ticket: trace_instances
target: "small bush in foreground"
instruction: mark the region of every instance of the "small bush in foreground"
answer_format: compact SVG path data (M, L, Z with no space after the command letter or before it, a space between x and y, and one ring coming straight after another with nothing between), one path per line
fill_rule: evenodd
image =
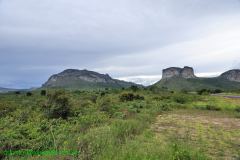
M46 106L45 105L47 116L51 118L60 118L67 119L70 113L70 103L69 99L64 91L57 91L53 93L48 95L48 98Z

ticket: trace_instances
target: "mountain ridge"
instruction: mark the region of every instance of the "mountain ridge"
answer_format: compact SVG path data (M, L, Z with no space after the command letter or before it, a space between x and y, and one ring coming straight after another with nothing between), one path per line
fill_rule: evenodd
M131 82L127 82L115 79L114 79L107 74L102 74L94 71L90 71L85 69L84 70L72 69L67 69L57 74L52 75L42 86L44 88L62 88L81 89L94 89L99 88L97 89L104 88L127 88L132 86L133 85L138 86L142 86Z

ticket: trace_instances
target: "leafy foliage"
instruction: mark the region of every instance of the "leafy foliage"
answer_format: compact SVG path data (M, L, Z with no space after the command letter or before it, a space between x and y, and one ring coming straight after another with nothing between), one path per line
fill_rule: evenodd
M124 102L125 101L141 100L144 100L144 97L137 94L138 95L135 95L131 93L125 93L120 96L120 101Z
M46 96L47 95L47 91L45 90L41 90L41 93L39 93L43 96Z
M60 118L67 119L67 118L70 114L70 107L71 109L70 101L66 94L63 90L57 90L59 91L55 91L55 92L48 95L48 99L46 105L45 107L44 105L45 111L48 117L53 118Z
M219 97L214 97L185 92L174 92L158 89L154 90L146 89L138 89L135 93L131 89L84 91L72 91L51 89L43 94L43 90L32 91L31 97L28 97L24 94L7 93L9 94L0 94L0 150L4 151L9 150L15 151L24 150L42 151L51 150L61 151L64 150L73 150L79 154L66 156L46 157L33 155L27 156L11 156L0 153L1 158L10 159L51 159L55 158L60 159L118 159L131 159L135 160L144 159L148 159L153 160L158 159L163 160L196 159L200 160L204 159L208 159L206 153L194 143L188 144L189 141L163 131L157 134L152 128L152 124L156 121L156 116L167 115L173 112L188 112L195 110L200 113L207 112L214 114L226 113L227 114L238 114L238 110L239 104L234 101L228 101ZM166 127L170 127L171 119L167 121L167 125L161 125L162 128ZM219 143L219 147L214 149L220 151L222 146ZM202 143L196 140L195 143ZM210 140L209 145L213 145ZM231 150L226 150L230 153Z
M28 92L27 91L26 96L32 96L34 94L32 92Z

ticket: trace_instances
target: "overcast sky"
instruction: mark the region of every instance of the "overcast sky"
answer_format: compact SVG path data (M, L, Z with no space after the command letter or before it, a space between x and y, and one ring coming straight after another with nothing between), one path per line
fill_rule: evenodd
M216 75L227 70L240 67L240 0L86 0L0 0L0 87L26 88L40 86L47 80L50 75L60 72L65 69L69 68L94 70L103 73L109 73L112 77L147 84L152 83L161 78L162 69L173 66L177 66L182 67L186 65L194 67L196 73L203 76L210 75Z

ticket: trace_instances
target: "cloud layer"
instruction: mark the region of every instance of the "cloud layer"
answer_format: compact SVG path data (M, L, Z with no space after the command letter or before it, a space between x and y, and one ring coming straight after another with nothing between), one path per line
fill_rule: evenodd
M67 68L89 69L98 71L104 73L108 73L114 77L146 84L153 83L161 74L161 69L172 66L183 66L187 65L195 67L197 73L210 73L221 72L234 67L239 67L240 49L240 4L239 0L160 0L123 0L119 1L115 0L88 0L90 1L76 0L71 1L65 0L26 0L22 1L16 0L0 0L0 53L1 57L0 62L0 76L1 74L0 86L24 88L34 86L40 86L52 74Z

